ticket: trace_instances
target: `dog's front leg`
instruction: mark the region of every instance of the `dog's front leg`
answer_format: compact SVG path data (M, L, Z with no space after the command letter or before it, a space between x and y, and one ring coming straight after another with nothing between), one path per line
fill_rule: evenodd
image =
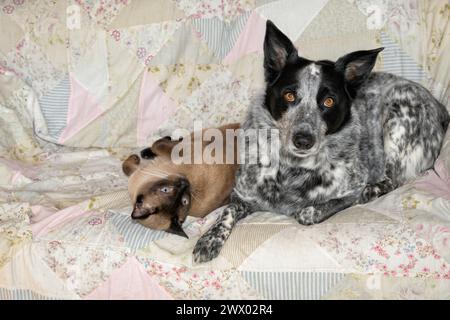
M197 242L193 251L194 261L198 263L210 261L218 256L225 242L228 238L234 225L241 219L242 219L251 213L250 210L249 205L236 197L231 197L231 203L222 211L221 215L215 223Z
M350 206L355 203L356 199L354 196L350 196L337 199L333 199L327 202L321 204L317 204L313 206L309 206L305 208L294 214L295 219L302 225L308 225L317 224L327 219L336 213Z

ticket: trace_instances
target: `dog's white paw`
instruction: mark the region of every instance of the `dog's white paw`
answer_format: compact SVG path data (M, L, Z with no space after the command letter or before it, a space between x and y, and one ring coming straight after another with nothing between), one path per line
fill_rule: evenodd
M202 263L210 261L218 256L224 244L224 242L221 237L215 236L209 232L208 232L200 238L197 242L194 248L193 252L194 262L198 263Z
M295 213L294 217L300 224L305 225L310 225L315 224L318 219L317 218L321 215L321 211L317 209L312 206L310 206L303 209L299 212Z

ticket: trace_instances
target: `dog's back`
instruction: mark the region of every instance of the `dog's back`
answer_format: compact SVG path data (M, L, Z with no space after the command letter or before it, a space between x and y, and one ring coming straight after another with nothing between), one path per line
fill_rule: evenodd
M368 161L368 167L379 166L385 167L385 175L391 179L394 187L398 186L415 177L424 171L432 167L439 153L450 118L448 112L443 105L436 100L429 91L419 84L391 74L374 72L360 89L357 96L352 105L353 111L359 113L360 118L364 120L363 126L368 129L361 133L369 136L370 148L382 148L383 152L379 157ZM367 181L373 183L378 181Z

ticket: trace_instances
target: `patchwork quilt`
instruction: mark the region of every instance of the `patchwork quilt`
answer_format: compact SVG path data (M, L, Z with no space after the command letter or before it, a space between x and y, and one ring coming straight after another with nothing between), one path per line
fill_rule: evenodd
M300 225L292 218L268 212L258 212L246 218L237 225L218 258L206 264L194 264L191 257L194 244L216 219L220 209L201 219L189 218L183 226L190 239L144 228L130 219L131 207L127 192L127 180L121 171L121 161L130 154L179 128L192 129L195 120L202 121L203 127L241 121L251 100L263 88L262 47L266 20L270 19L294 41L301 55L314 59L335 59L349 51L385 47L375 69L394 73L424 84L448 109L450 90L450 6L448 0L325 0L309 1L287 0L34 0L1 0L0 5L0 190L0 299L415 299L450 299L450 130L446 136L441 154L434 167L414 181L370 203L349 208L320 224L308 227Z

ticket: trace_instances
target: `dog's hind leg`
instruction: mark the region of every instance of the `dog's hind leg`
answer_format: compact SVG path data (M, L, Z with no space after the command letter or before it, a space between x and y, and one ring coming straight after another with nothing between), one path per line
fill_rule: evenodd
M238 198L232 195L231 200L232 202L222 211L221 215L215 223L197 242L193 251L194 261L198 263L210 261L218 256L225 242L231 234L232 229L237 222L251 213L249 205Z
M407 82L402 82L390 90L386 95L383 130L383 141L386 165L385 176L391 179L395 187L402 185L416 177L428 169L432 167L439 153L446 130L445 125L448 114L443 106L436 101L423 87Z
M365 186L363 190L357 203L360 204L364 204L369 202L390 192L399 186L398 179L400 175L399 172L401 170L400 155L399 148L395 145L388 145L385 149L388 153L386 154L385 167L384 171L385 171L383 180L375 183L371 183Z

